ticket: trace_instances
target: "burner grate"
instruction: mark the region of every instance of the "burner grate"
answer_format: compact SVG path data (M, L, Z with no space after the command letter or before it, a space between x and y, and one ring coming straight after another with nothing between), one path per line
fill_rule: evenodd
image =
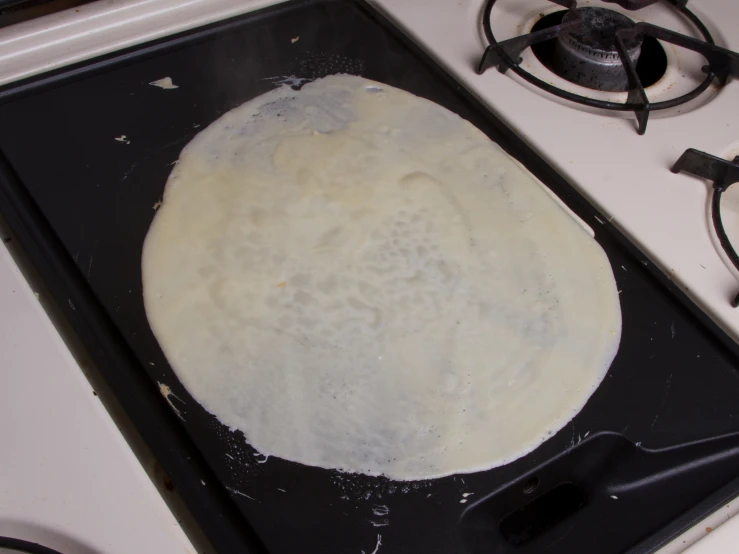
M712 181L713 189L711 204L711 216L716 235L722 248L733 265L739 270L739 256L728 238L723 224L720 207L723 193L732 185L739 182L739 156L735 157L732 162L694 149L688 149L681 156L671 169L673 173L683 172ZM732 302L732 307L739 307L739 294L737 294Z
M499 42L495 38L491 24L491 14L497 0L487 0L483 16L483 28L489 44L479 63L477 70L479 75L494 65L502 74L510 69L528 82L558 97L586 106L617 111L632 111L636 115L639 135L645 134L649 115L652 111L670 108L683 104L699 96L716 80L724 86L729 76L739 77L739 54L717 46L705 25L687 7L687 0L665 0L683 14L698 30L705 40L700 40L660 27L646 23L637 23L632 27L616 31L615 42L628 79L627 98L625 103L600 100L564 90L534 76L520 66L522 52L533 45L556 38L562 33L574 31L582 24L583 18L578 12L576 0L549 0L566 8L568 12L560 24ZM706 74L705 78L694 90L675 98L659 102L650 102L629 52L627 44L649 37L697 52L705 57L708 63L703 69ZM605 0L631 10L637 10L657 2L659 0Z

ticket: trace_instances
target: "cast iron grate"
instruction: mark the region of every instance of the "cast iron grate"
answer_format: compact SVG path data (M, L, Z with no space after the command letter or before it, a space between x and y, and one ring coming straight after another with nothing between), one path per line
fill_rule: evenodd
M719 243L733 265L739 270L739 257L725 231L721 214L721 201L723 193L732 185L739 182L739 156L730 161L693 149L688 149L681 156L672 168L673 173L685 172L711 181L713 185L711 204L711 218ZM739 293L732 299L732 307L739 307Z
M661 1L671 5L682 14L698 29L704 40L696 39L655 25L639 22L631 28L618 30L615 38L616 46L628 77L627 101L623 103L601 100L566 91L542 80L522 68L520 55L526 48L555 38L565 31L572 31L580 25L582 20L578 13L576 0L549 0L568 9L560 24L498 42L495 37L491 25L491 14L497 0L487 0L483 16L483 28L489 44L477 68L478 75L494 65L502 74L510 69L528 82L556 96L582 105L614 111L633 111L636 115L639 135L645 133L650 112L674 107L685 103L699 96L716 80L723 86L730 77L739 77L739 54L716 45L709 31L699 18L687 8L687 0L604 0L619 5L628 10L637 10ZM702 68L707 77L691 91L678 97L658 102L650 102L634 64L628 55L625 44L646 36L697 52L705 57L708 63Z

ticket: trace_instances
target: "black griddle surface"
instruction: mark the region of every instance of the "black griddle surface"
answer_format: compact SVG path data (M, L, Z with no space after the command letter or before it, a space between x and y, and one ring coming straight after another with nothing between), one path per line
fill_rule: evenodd
M360 0L307 0L269 8L0 89L0 210L120 401L219 552L320 553L591 553L647 552L739 492L739 366L736 347L612 226L548 165L381 16ZM509 465L485 472L411 483L334 472L256 455L240 434L225 428L193 400L175 378L149 329L143 308L140 271L141 247L168 175L181 150L198 131L235 106L274 88L286 76L313 78L336 72L356 73L430 99L471 121L531 170L593 228L612 265L620 291L624 330L619 352L603 384L571 423L531 454ZM180 420L159 393L160 383L171 387ZM147 84L169 75L180 88L166 91Z

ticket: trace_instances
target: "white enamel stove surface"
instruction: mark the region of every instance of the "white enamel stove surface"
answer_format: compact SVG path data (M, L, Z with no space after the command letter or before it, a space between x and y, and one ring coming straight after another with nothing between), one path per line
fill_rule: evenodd
M739 83L732 83L718 93L714 90L689 107L678 108L683 114L652 115L646 136L639 137L629 116L589 113L532 88L510 73L502 76L493 68L480 77L473 71L484 48L480 22L483 0L370 0L392 18L548 160L642 248L652 261L665 270L734 338L739 338L739 314L728 302L739 289L739 283L715 248L707 217L708 188L701 180L671 174L668 169L687 147L727 157L739 152ZM174 521L154 489L104 410L91 401L91 390L5 249L0 247L0 328L14 329L16 322L24 322L24 340L15 333L0 333L0 350L12 363L3 362L2 378L10 384L0 388L11 395L36 390L36 384L56 375L65 382L55 414L44 421L50 436L68 434L71 417L86 449L100 460L118 460L120 487L128 491L131 502L118 512L111 511L119 501L114 495L99 495L100 481L87 475L69 461L81 446L77 443L44 452L31 450L29 436L39 429L33 419L18 418L24 403L1 402L0 436L15 438L2 454L14 458L12 466L3 461L0 488L0 522L15 521L16 526L0 530L40 541L51 535L38 530L39 525L54 529L69 544L89 545L101 553L145 551L188 552L187 540L179 529L170 529ZM276 3L272 0L102 0L79 8L0 30L0 85L58 67ZM739 517L708 534L739 509L734 501L659 552L668 554L680 552L706 535L689 550L690 554L732 554L739 539ZM722 0L690 0L690 7L704 20L720 45L739 51L739 3ZM500 40L528 31L539 15L560 9L545 0L499 0L500 7L493 26ZM695 82L700 58L668 48L671 70L648 93L653 100L670 97L686 83ZM61 500L49 504L34 486L20 486L16 483L33 483L41 470L38 455L68 469L43 477ZM631 15L690 34L691 29L663 7L656 6ZM137 528L138 536L158 542L154 550L133 544L131 535L119 531L126 528ZM548 73L528 51L523 63L540 77ZM101 513L119 518L115 529L101 525ZM547 79L576 91L576 87L548 74ZM83 404L84 418L67 407ZM729 233L739 235L739 225L727 224ZM23 506L23 511L7 512L2 506ZM597 231L598 221L587 222ZM603 94L617 101L622 96ZM93 495L94 502L82 502Z
M66 554L129 554L135 552L194 554L194 549L97 397L5 247L0 246L0 444L0 535L33 541Z

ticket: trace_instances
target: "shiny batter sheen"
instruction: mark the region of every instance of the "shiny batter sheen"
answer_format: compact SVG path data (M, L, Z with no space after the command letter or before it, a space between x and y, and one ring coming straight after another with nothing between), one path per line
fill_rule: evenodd
M167 183L163 200L145 241L142 268L146 311L151 327L175 373L194 398L226 425L241 431L259 452L310 465L409 480L494 468L527 454L571 420L599 385L617 351L621 330L620 304L608 259L598 244L548 196L539 183L474 126L436 104L391 87L352 76L331 76L307 85L299 93L285 86L253 99L218 119L188 144Z

